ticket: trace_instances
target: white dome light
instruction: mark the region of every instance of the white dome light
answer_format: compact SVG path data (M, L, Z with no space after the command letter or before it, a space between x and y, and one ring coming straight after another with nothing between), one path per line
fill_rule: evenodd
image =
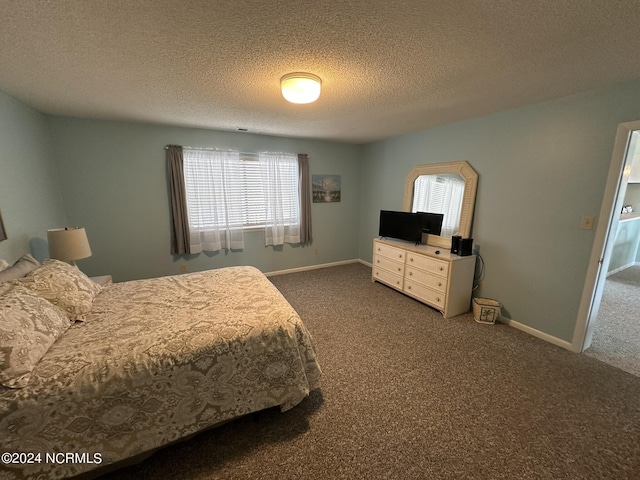
M307 73L291 73L281 77L281 88L283 97L290 102L298 104L305 104L314 102L319 98L321 90L321 79L315 75Z

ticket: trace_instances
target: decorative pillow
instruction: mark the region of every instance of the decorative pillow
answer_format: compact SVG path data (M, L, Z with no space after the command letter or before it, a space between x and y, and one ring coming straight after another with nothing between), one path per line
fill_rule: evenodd
M40 266L40 264L31 254L25 254L12 266L0 271L0 283L19 279L23 277Z
M4 259L0 259L0 272L4 270L9 267L9 263L5 260Z
M64 310L70 320L84 320L85 315L90 311L94 298L102 287L84 274L76 267L58 260L48 259L41 266L19 281L21 285L54 304Z
M72 324L63 311L48 301L20 286L14 286L0 297L0 384L10 388L22 388L28 384L31 373L39 361L54 343Z

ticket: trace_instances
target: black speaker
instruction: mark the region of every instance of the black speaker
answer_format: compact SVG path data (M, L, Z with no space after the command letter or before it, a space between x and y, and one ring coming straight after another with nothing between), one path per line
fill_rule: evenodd
M465 239L461 239L459 245L459 251L458 255L461 256L468 256L472 254L473 239L471 238L467 238Z
M459 254L460 248L460 242L463 238L460 236L452 236L451 243L451 253L456 255Z

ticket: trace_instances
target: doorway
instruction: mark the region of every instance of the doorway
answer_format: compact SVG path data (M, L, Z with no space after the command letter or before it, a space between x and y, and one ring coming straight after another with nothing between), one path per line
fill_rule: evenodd
M640 265L634 265L609 275L606 280L598 316L594 328L591 346L583 352L590 356L634 375L640 376L640 323L638 315L640 311Z
M640 164L640 122L632 122L619 125L597 229L578 319L571 348L640 376L640 324L637 320L640 307L640 185L640 167L632 168L634 161ZM627 212L622 214L624 206Z

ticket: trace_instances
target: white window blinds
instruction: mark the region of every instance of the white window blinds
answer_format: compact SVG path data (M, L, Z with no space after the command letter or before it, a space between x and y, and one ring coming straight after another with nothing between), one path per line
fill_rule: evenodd
M293 154L263 154L255 155L209 150L203 150L184 148L184 175L191 240L191 252L196 253L203 250L219 250L223 248L243 249L243 228L265 228L266 245L272 245L299 241L299 232L296 240L295 228L299 229L299 213L297 156Z

